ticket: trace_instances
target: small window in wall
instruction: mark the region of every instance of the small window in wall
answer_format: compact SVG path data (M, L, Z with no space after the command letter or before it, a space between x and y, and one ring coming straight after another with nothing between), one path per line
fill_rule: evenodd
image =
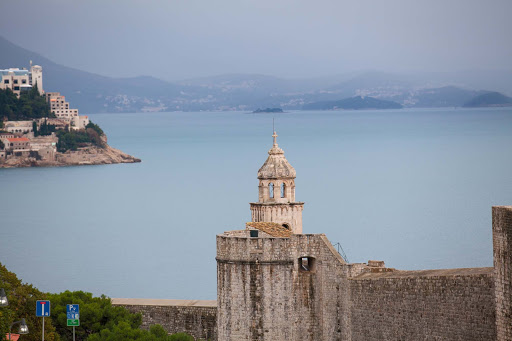
M289 224L285 223L281 225L283 226L283 227L289 230L290 228Z
M4 84L9 84L9 80L7 79L5 79L4 82Z
M269 196L270 198L274 198L274 185L273 183L269 183Z
M282 183L281 186L281 198L285 198L285 195L286 187L284 183Z
M299 271L304 272L311 272L315 270L315 258L311 257L302 257L298 259Z

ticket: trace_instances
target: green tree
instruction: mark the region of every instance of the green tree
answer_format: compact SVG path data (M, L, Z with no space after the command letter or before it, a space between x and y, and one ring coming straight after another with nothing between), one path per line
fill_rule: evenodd
M24 120L46 117L55 117L50 111L50 108L44 97L40 95L37 89L37 85L27 92L21 93L19 99L10 89L0 90L0 118L7 117L9 121Z
M95 297L90 293L79 291L66 291L58 294L51 294L50 297L52 304L52 319L57 331L61 336L63 340L72 340L72 328L67 326L67 317L66 310L67 304L79 304L80 308L80 326L75 327L76 341L87 340L94 334L100 333L104 330L112 331L119 324L126 325L126 328L139 330L138 328L141 324L141 314L133 314L123 307L117 306L112 306L111 300L103 295L99 297Z
M190 336L189 334L183 333L177 333L170 336L169 341L193 341L195 340L194 337Z
M4 143L0 140L0 150L3 150L5 147Z
M105 135L102 129L96 124L95 124L91 121L87 124L86 129L88 129L90 128L96 131L99 136Z
M0 288L4 288L8 298L9 305L5 307L0 307L0 335L2 336L9 332L10 324L24 317L29 329L29 334L23 335L22 340L29 341L37 341L42 339L42 317L35 317L36 301L48 299L47 294L43 293L30 284L23 283L15 274L9 271L0 262ZM45 318L45 340L50 341L57 341L61 340L55 329L50 318ZM19 325L15 325L12 330L13 333L17 333Z

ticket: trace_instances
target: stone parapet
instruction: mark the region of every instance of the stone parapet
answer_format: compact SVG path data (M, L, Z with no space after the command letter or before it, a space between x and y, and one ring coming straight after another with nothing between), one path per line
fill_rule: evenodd
M493 247L494 261L495 291L497 341L508 341L512 340L512 206L498 206L492 208Z
M132 313L142 313L142 329L149 329L150 325L159 324L170 334L184 332L191 335L198 340L217 340L216 330L217 308L216 301L186 300L135 299L112 298L112 304L125 307Z

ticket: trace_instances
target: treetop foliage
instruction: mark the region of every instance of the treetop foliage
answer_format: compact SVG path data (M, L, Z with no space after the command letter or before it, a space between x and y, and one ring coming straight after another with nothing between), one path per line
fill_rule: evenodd
M22 92L19 98L9 89L0 90L0 121L5 117L10 121L28 120L33 119L47 117L55 117L51 113L50 108L44 97L40 95L36 84L29 92Z
M23 283L13 272L8 271L4 265L0 263L0 288L4 288L8 299L9 305L5 307L0 307L0 338L8 333L11 323L18 321L22 318L25 318L29 330L29 334L23 335L23 340L28 341L38 341L42 339L42 318L35 316L36 305L36 301L48 299L48 295L40 291L30 284ZM60 341L61 339L59 335L56 331L51 319L45 318L45 340L50 341ZM17 333L19 329L19 325L15 325L12 329L12 333Z
M8 297L9 306L0 308L0 340L9 331L9 327L12 322L25 318L29 329L29 334L23 335L22 339L26 341L37 341L42 339L42 318L35 316L36 300L51 300L51 317L45 319L45 341L71 341L73 328L67 326L67 304L79 304L80 310L80 326L75 327L75 336L77 341L194 341L193 337L184 333L170 335L159 325L152 325L149 331L140 329L142 318L140 314L135 314L120 306L113 306L110 299L106 296L94 297L91 293L80 291L67 291L55 294L43 293L30 284L24 284L14 273L10 272L0 263L0 288L4 288ZM11 332L15 333L19 332L16 325Z

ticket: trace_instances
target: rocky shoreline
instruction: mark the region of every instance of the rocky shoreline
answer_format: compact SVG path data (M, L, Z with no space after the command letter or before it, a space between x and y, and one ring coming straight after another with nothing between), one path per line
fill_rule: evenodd
M136 163L141 162L141 160L109 146L100 147L91 145L83 148L80 148L76 151L68 151L64 153L57 152L55 155L55 160L39 160L34 157L18 157L5 160L0 159L0 168L38 167L53 167L66 166L89 165L115 164L124 163Z

